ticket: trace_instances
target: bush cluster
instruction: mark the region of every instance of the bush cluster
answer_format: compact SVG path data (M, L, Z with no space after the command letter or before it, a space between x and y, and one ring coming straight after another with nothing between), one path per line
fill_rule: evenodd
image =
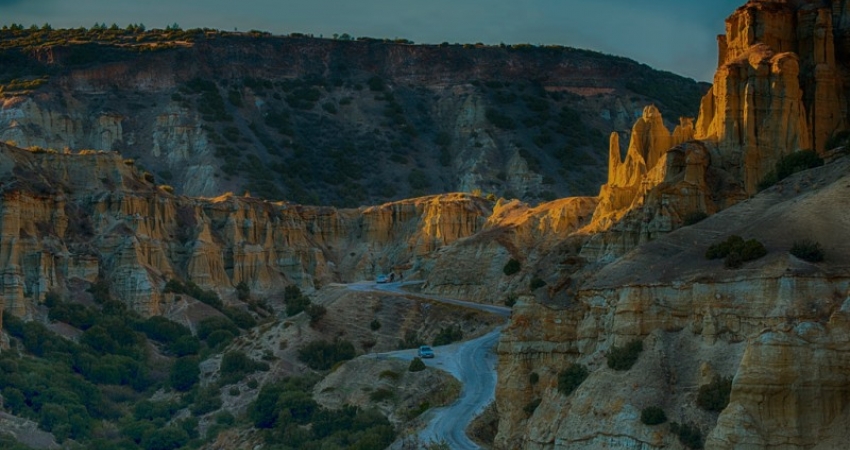
M766 255L767 251L762 243L754 239L745 240L741 237L736 235L732 235L725 241L711 245L706 252L705 257L709 259L717 259L724 258L724 267L731 269L735 269L741 267L744 263L758 259Z
M351 342L342 339L338 339L332 342L322 340L310 342L310 343L298 350L298 359L309 367L315 370L327 370L334 366L336 363L352 359L356 356L355 348Z
M567 369L559 373L558 378L558 391L562 393L563 395L568 396L583 383L584 380L588 377L589 373L588 369L584 366L579 364L573 364Z
M506 276L510 276L517 273L521 270L521 266L520 262L513 258L511 258L505 265L503 268L503 272Z
M641 413L641 422L649 426L661 424L667 421L666 415L663 409L659 407L655 406L651 406L643 409Z
M818 242L808 239L795 241L789 252L796 257L809 262L820 262L824 260L824 250Z
M696 450L702 449L704 445L702 433L699 427L693 423L681 424L674 422L670 424L670 431L677 436L679 441L688 448Z
M824 162L817 153L811 150L803 150L792 153L781 158L776 164L774 170L767 175L758 185L758 190L763 190L771 186L795 173L812 168L822 166Z
M414 357L414 358L409 365L408 370L408 371L413 372L417 372L425 370L427 367L422 360L418 357Z
M287 378L282 381L264 386L256 399L248 408L248 414L254 426L261 429L268 444L286 443L287 448L344 448L361 450L387 448L395 439L395 432L387 419L378 412L346 405L339 409L331 411L323 408L316 403L309 394L316 380L305 378Z
M643 349L643 342L640 340L634 340L623 346L613 346L607 356L607 366L615 370L620 371L629 370L638 359Z
M683 219L683 226L689 226L697 223L707 218L708 214L702 211L694 211L685 215Z
M697 398L697 405L706 411L719 412L726 408L729 403L732 385L732 381L731 377L717 377L709 384L700 386Z
M441 327L438 333L433 340L432 345L434 346L447 345L452 343L463 339L463 333L459 326L451 325L447 327Z

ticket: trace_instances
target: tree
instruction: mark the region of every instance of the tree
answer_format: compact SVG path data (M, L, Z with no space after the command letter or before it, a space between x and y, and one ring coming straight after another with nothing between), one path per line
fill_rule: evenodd
M198 383L200 373L198 357L188 356L186 357L178 358L173 365L170 373L169 380L172 387L178 391L185 392L189 390Z

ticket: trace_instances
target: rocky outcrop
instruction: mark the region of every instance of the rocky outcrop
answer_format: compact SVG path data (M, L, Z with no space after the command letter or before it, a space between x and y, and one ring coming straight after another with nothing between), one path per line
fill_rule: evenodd
M847 127L848 100L847 89L850 85L846 62L842 62L839 55L846 55L850 47L844 38L848 31L848 12L846 2L794 1L750 1L726 20L726 36L719 37L719 65L712 90L703 98L695 137L717 145L718 164L736 169L735 175L742 179L748 193L755 193L758 182L772 169L779 158L796 150L807 149L823 151L830 136Z
M496 404L501 418L496 448L597 448L603 445L649 448L680 448L667 426L649 427L640 423L640 410L649 406L662 406L671 421L696 424L704 433L707 448L808 448L842 432L850 385L846 378L847 294L850 284L846 252L830 252L824 264L813 265L787 254L790 243L805 236L821 241L827 249L846 239L845 220L836 205L846 203L848 161L844 160L812 174L800 174L770 192L727 209L694 226L682 228L643 245L602 269L596 267L570 300L562 303L541 300L540 296L523 296L499 345L499 381ZM704 259L705 248L729 234L757 237L769 250L768 256L737 271L723 270L721 262ZM716 376L734 377L730 404L719 416L696 406L698 386L708 384ZM636 365L627 372L616 372L605 365L610 349L635 339L643 340L644 349ZM558 375L575 362L586 366L591 373L578 390L567 397L557 391ZM522 407L539 398L540 406L530 415ZM806 217L819 217L815 228Z

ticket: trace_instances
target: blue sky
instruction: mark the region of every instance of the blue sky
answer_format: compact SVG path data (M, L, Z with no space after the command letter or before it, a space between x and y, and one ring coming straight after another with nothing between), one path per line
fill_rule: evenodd
M162 28L175 22L184 28L205 27L244 31L257 29L279 34L300 32L329 37L335 33L380 38L407 38L419 43L507 43L555 44L595 50L631 58L657 68L670 71L704 81L710 81L716 64L716 35L724 32L724 19L746 1L739 0L432 0L416 2L401 0L104 0L0 0L0 23L42 24L46 22L56 27L92 26L96 21L111 24L143 23L149 28Z

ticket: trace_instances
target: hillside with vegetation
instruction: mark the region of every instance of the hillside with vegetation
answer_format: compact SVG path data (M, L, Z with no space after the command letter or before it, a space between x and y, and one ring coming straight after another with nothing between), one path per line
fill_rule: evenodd
M150 30L135 24L123 28L99 24L87 29L10 26L0 29L0 139L20 146L75 151L86 149L115 151L136 161L161 183L187 195L215 196L228 191L276 200L350 207L443 192L473 191L530 201L550 200L571 195L594 195L606 172L608 135L614 130L626 134L634 119L647 104L657 104L670 117L695 116L705 85L619 57L559 46L457 44L415 45L408 41L342 37L330 39L302 35L274 36L258 31L243 33L173 27Z

